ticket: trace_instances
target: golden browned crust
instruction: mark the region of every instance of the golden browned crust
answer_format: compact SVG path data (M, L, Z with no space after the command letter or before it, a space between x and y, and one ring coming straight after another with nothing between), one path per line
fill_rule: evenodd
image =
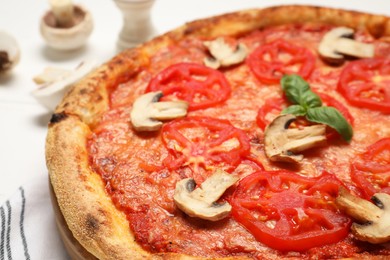
M148 58L159 49L187 37L201 37L210 38L222 35L237 35L274 25L293 23L320 22L335 25L340 25L356 28L366 28L373 36L387 40L390 36L390 21L387 17L319 7L297 6L280 6L265 9L249 10L214 17L189 23L134 49L124 51L92 73L72 88L57 108L49 125L46 146L46 158L51 182L61 211L72 234L87 251L96 257L102 259L188 259L196 259L188 256L171 254L151 254L143 250L135 241L125 215L116 209L109 196L105 192L104 185L99 175L92 171L89 164L86 143L86 139L94 126L99 120L100 115L108 109L110 89L134 76L150 63Z

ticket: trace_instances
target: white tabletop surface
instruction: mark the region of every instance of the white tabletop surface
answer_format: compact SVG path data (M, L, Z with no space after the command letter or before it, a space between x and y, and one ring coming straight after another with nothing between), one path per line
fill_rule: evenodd
M39 31L39 21L43 14L50 8L47 0L0 0L0 30L6 31L15 37L21 50L21 59L19 63L10 74L0 76L0 205L17 190L19 186L31 181L41 175L48 175L45 163L44 149L47 126L51 113L34 99L31 95L31 91L37 87L31 79L49 66L67 69L71 69L77 66L82 60L94 60L100 63L105 62L116 54L116 41L122 25L122 16L112 0L73 0L74 3L81 4L91 12L94 20L94 30L86 46L81 50L65 53L57 52L47 47ZM153 22L158 32L162 33L195 19L242 9L264 7L282 4L308 4L343 8L379 14L390 15L390 0L328 0L324 1L272 0L156 0L151 13Z

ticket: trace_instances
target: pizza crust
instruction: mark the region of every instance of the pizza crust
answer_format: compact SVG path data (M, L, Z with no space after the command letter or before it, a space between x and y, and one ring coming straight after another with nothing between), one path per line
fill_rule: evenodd
M87 137L102 115L109 107L109 99L110 89L121 83L129 80L149 64L149 57L163 47L189 37L197 37L212 38L222 35L237 35L270 26L292 23L318 22L335 25L341 25L353 28L365 28L375 37L390 41L390 22L388 17L320 7L300 6L280 6L263 9L243 11L214 17L189 23L163 35L134 49L124 51L102 66L73 87L57 107L49 125L46 143L46 158L50 179L58 205L74 238L91 254L100 259L199 259L199 258L170 253L164 254L152 254L143 250L135 241L127 220L125 214L117 210L105 190L104 184L99 175L90 168L86 144Z

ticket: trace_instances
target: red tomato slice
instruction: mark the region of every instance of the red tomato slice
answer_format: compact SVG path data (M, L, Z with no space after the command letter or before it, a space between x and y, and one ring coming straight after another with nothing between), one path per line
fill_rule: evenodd
M287 103L285 99L277 97L275 98L267 99L263 106L259 109L257 114L256 121L257 125L263 130L265 129L268 124L273 120L269 118L271 113L275 115L275 118L278 114L279 115L282 109L285 105Z
M390 113L390 58L374 58L370 59L363 59L351 62L344 68L340 76L338 85L338 89L343 96L353 105L359 107L363 107L368 109L380 111L386 113Z
M241 177L242 178L254 172L264 170L264 168L261 162L255 158L249 156L244 158L243 158L240 164L234 169L233 169L232 173Z
M316 90L323 91L333 90L337 88L337 84L340 76L341 71L337 69L331 70L326 70L322 67L316 67L308 80L312 89Z
M208 108L214 106L223 102L229 98L231 90L230 86L223 73L213 69L198 64L188 63L178 63L180 64L175 64L165 69L152 79L146 89L146 92L157 91L161 90L164 96L161 100L184 100L189 102L189 110L195 110Z
M316 178L305 177L285 170L278 171L258 171L241 180L230 200L232 207L232 216L248 230L259 241L272 248L282 251L303 251L315 247L338 242L348 235L351 220L340 212L333 201L337 197L339 186L343 184L333 175L326 173Z
M360 158L351 164L351 178L361 191L363 195L366 199L370 199L375 193L382 192L390 194L390 138L384 138L369 146L367 148L366 152L361 155Z
M185 117L187 118L177 119L164 125L162 129L162 140L170 155L163 162L169 169L176 169L180 167L189 165L192 169L195 181L200 184L208 175L207 170L212 168L216 165L223 167L237 166L241 161L245 157L250 154L250 144L249 139L244 131L233 126L230 121L206 117Z
M242 162L242 163L250 166L254 169L256 169L253 172L255 171L264 170L264 168L260 161L257 160L257 159L250 157L246 157Z
M276 41L260 46L251 53L246 60L247 64L256 77L262 82L269 84L279 83L280 79L286 74L297 74L306 79L309 77L315 66L315 57L311 52L311 51L303 47L298 46L283 40L276 40Z

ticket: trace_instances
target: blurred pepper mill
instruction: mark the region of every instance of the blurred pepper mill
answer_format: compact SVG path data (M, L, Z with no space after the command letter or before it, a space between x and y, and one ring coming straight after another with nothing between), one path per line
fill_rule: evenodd
M152 38L155 34L155 29L153 25L151 17L150 12L155 0L113 0L122 13L123 17L123 26L119 34L117 42L117 47L119 51L123 50L127 48L131 48L148 40Z

